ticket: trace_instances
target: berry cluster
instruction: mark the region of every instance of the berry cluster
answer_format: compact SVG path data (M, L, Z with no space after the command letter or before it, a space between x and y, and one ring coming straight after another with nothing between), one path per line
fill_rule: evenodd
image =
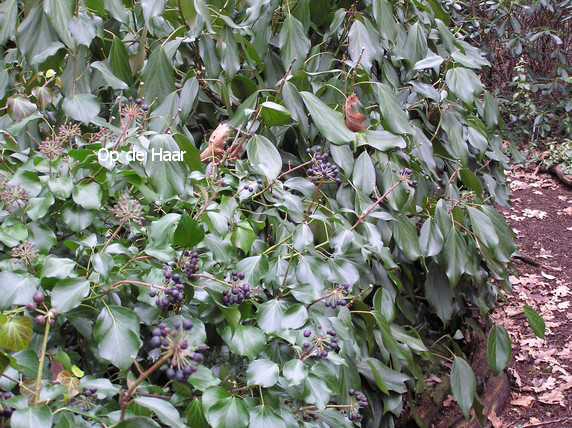
M306 350L304 354L304 358L308 358L312 357L318 359L327 357L329 351L337 352L340 348L338 344L338 341L335 330L327 330L326 335L312 335L312 332L309 328L303 331L303 337L310 339L310 341L304 341L303 346Z
M260 191L264 189L263 180L260 178L258 178L257 181L257 189ZM248 184L246 185L244 185L243 190L251 192L254 192L255 188Z
M43 314L39 314L35 317L34 322L39 326L44 326L47 320L50 326L55 325L55 318L57 317L58 313L55 308L51 308L47 312L39 311ZM38 305L43 305L45 296L42 291L36 291L33 296L33 302L26 303L25 307L28 312L33 312L37 310Z
M9 418L11 417L13 412L14 412L14 408L13 408L9 406L5 406L1 411L0 409L0 418L2 417ZM0 390L0 398L2 398L5 400L11 399L12 395L10 392L4 392Z
M362 415L359 412L360 409L364 409L368 407L368 399L362 392L351 389L348 391L348 395L353 398L350 409L348 412L348 418L350 421L357 420L361 419Z
M415 188L417 185L417 180L411 180L412 174L413 174L413 170L409 168L405 168L400 171L400 174L401 178Z
M328 181L334 181L339 184L342 181L339 173L338 167L327 160L329 154L327 151L320 155L321 150L321 146L315 146L312 148L307 148L305 152L312 156L312 167L306 171L309 178L314 182L323 180Z
M157 297L155 302L158 307L164 309L172 305L179 305L183 302L185 297L184 292L184 287L182 274L176 273L175 270L180 269L188 279L199 270L198 261L199 254L195 251L190 251L186 250L178 257L173 258L163 269L163 286L160 291L154 290L149 291L150 297Z
M342 283L329 293L327 298L324 299L325 306L334 309L339 306L345 306L347 302L343 299L349 295L349 283Z
M88 411L92 406L91 401L97 399L97 388L82 388L82 394L77 396L73 397L71 401L71 404L77 407L79 411L84 412Z
M184 299L184 284L183 286L181 275L174 273L168 267L164 267L163 270L164 281L163 282L164 286L161 291L153 290L149 291L149 295L152 297L157 297L155 302L158 307L162 309L166 309L171 305L179 305Z
M179 260L179 264L181 265L184 272L187 277L189 277L194 273L198 272L199 268L198 263L198 252L194 251L184 251L182 255Z
M208 345L201 345L191 350L191 346L185 336L192 329L193 325L191 320L186 319L181 322L177 321L173 322L173 328L169 328L166 324L162 323L152 331L152 337L149 344L154 348L159 349L170 356L167 364L162 367L167 377L182 382L186 381L197 370L195 364L203 362L204 358L203 355L195 351L204 351L208 349Z
M231 271L229 282L230 288L223 291L223 302L228 305L236 304L240 304L246 299L251 298L251 292L250 285L247 283L238 284L238 281L243 281L245 277L244 273L240 273L236 271ZM227 279L226 275L224 279Z

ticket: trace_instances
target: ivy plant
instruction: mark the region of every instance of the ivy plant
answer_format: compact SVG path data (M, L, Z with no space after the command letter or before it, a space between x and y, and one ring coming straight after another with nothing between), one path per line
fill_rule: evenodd
M0 416L13 427L85 426L308 427L392 426L408 402L426 390L425 374L450 372L452 392L466 416L477 401L475 376L466 360L477 338L489 334L489 362L496 373L504 368L511 353L508 335L499 325L488 331L490 311L509 286L506 266L515 250L512 232L492 205L509 202L504 173L508 161L497 133L500 109L477 76L488 63L478 50L449 31L450 18L437 1L215 0L84 0L40 0L33 2L5 1L0 5L0 311Z

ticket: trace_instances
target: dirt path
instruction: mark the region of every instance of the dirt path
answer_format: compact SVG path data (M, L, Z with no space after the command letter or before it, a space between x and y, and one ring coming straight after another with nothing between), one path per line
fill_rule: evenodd
M513 193L513 208L502 211L517 234L517 242L522 253L537 262L539 267L518 260L515 264L517 273L510 278L515 292L509 298L509 302L496 312L495 319L506 327L513 342L513 356L509 369L512 386L509 401L501 415L492 415L495 427L572 427L572 193L548 175L536 175L518 170L510 175ZM524 304L532 307L544 318L546 325L545 341L535 337L522 311Z

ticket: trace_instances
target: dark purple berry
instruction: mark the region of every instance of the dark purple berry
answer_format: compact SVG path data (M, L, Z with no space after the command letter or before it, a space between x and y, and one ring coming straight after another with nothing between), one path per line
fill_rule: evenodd
M41 315L37 315L35 319L35 323L41 326L43 326L44 325L46 320L45 321L45 316Z
M170 379L171 379L175 378L176 374L175 370L172 368L168 368L166 372L166 376Z
M26 304L26 309L31 312L36 310L36 306L35 304L30 302Z
M311 336L311 331L310 329L306 329L303 333L304 337L306 337L307 338Z
M184 320L183 323L183 329L187 331L192 329L193 325L192 321L190 320Z
M153 336L151 339L150 343L153 348L157 348L157 347L161 346L162 340L161 338L157 336Z
M33 296L33 301L37 304L41 304L44 300L44 295L41 291L37 291Z

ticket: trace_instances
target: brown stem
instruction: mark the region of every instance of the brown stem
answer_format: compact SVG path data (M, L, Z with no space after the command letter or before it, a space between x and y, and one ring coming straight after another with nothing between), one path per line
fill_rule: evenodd
M106 290L96 296L85 299L87 301L94 300L102 297L108 294L115 289L122 285L127 284L139 285L151 288L155 288L163 290L164 287L153 284L132 280L123 280L117 282L113 284Z
M162 358L158 360L147 370L140 375L139 378L132 383L124 396L120 398L119 402L121 411L119 422L120 423L124 420L127 409L132 395L139 384L153 373L157 369L171 358L173 352L167 352Z
M302 221L302 223L305 223L311 212L311 209L321 189L323 184L324 178L322 177L319 183L315 193L311 202L304 217Z
M404 180L402 179L398 181L391 187L380 197L361 215L359 216L357 221L352 227L350 230L354 230L371 212L371 211L387 198L387 196Z
M203 215L210 204L214 198L218 193L224 181L224 180L220 179L217 187L209 199L195 218L195 220L198 220Z
M349 308L354 302L362 296L368 291L372 289L373 289L373 285L371 283L367 288L361 291L360 293L350 300L350 302L345 306Z
M116 229L104 245L104 246L100 252L103 253L106 249L108 246L117 235L118 234L120 229L124 226L126 220L124 218L120 223Z

